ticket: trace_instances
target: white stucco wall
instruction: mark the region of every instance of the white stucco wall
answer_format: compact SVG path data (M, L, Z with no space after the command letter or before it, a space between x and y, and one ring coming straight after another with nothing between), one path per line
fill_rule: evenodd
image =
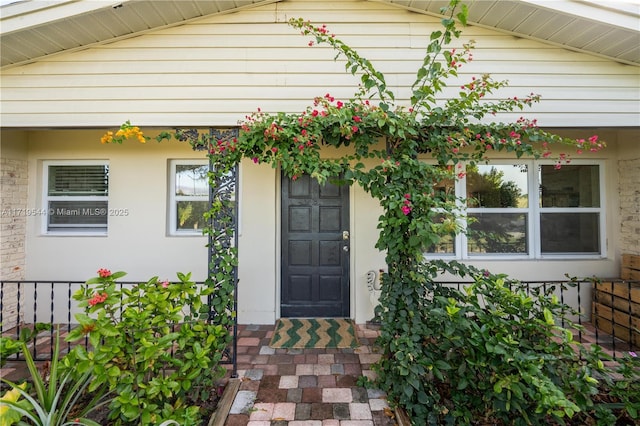
M148 143L144 145L131 141L121 145L101 145L99 141L102 131L85 130L81 131L42 131L28 132L29 166L33 177L29 180L28 206L42 207L42 165L44 160L107 159L110 167L109 208L128 210L130 214L124 217L110 217L107 236L65 236L47 235L42 232L41 217L29 217L27 223L26 280L65 280L82 281L95 275L97 268L128 271L125 280L137 281L156 276L173 279L176 272L192 272L195 280L205 280L207 266L205 237L170 237L167 232L168 160L173 159L199 159L201 154L192 152L188 145L178 142ZM279 172L268 165L257 165L249 160L242 162L240 178L240 212L238 314L240 323L273 323L279 315L280 236L280 219ZM365 279L366 271L385 267L383 255L374 247L377 238L376 223L381 210L375 201L356 186L350 189L351 233L351 310L359 322L366 322L373 314ZM64 305L65 301L57 297L56 303Z
M195 280L203 280L206 276L206 237L169 237L167 231L168 159L189 158L202 158L201 153L194 153L187 144L175 142L161 144L149 143L145 145L130 143L120 146L99 144L101 131L39 131L30 133L28 144L29 148L29 168L32 178L29 183L29 205L42 208L42 161L47 160L80 160L93 159L109 161L109 209L128 209L128 214L124 216L109 216L108 221L108 235L95 237L42 235L42 217L27 218L27 239L28 267L26 279L84 279L94 276L98 268L128 271L127 279L134 280L148 279L152 276L173 279L177 271L193 272Z
M201 158L202 153L194 152L186 143L172 142L140 144L132 140L122 145L103 145L98 142L103 131L93 130L28 131L24 139L28 147L29 186L27 206L35 208L42 207L42 162L46 160L95 159L108 160L110 165L110 208L128 208L130 215L123 217L110 217L108 235L95 237L43 235L40 217L27 217L26 231L25 280L84 280L95 275L96 270L101 267L129 272L127 280L145 280L153 276L172 279L176 272L192 272L195 280L205 280L207 267L205 237L169 237L167 230L168 163L170 159ZM242 163L240 176L239 305L238 314L240 323L271 323L279 317L280 277L280 202L279 171L268 166L247 160ZM603 160L605 174L607 254L603 259L541 260L470 260L471 264L523 280L561 280L568 274L581 277L596 275L613 277L618 275L620 248L618 244L620 234L618 184L618 163L626 158L627 145L634 144L635 132L604 129L573 130L555 129L568 136L582 137L596 133L609 142L608 149L583 157ZM372 318L373 310L366 284L366 272L385 268L384 255L374 247L378 236L377 221L382 212L377 202L356 186L350 189L351 235L350 267L351 281L351 315L361 324Z
M267 165L256 165L250 160L245 160L241 166L240 187L241 191L240 202L239 274L238 295L238 320L242 323L274 324L278 307L278 287L276 283L279 276L279 207L278 200L279 180L277 171Z
M132 281L146 280L153 276L174 280L177 272L191 272L195 281L203 281L207 275L207 262L206 236L172 236L168 235L167 210L169 160L175 159L201 159L204 154L192 151L186 143L172 142L139 144L133 141L121 145L103 145L98 142L103 132L87 130L83 131L41 131L28 133L29 167L34 176L29 182L28 206L42 208L42 163L46 160L100 159L109 161L109 209L128 209L129 215L109 217L108 233L104 236L65 236L47 235L42 232L41 217L29 217L27 221L27 257L26 280L65 280L82 281L96 275L97 268L107 268L113 271L122 270L129 274L123 280ZM275 171L268 166L256 166L249 160L249 164L241 166L241 210L240 261L243 266L239 272L239 320L246 323L269 323L275 320L276 305L275 292L276 254L276 202ZM58 303L66 304L61 298Z

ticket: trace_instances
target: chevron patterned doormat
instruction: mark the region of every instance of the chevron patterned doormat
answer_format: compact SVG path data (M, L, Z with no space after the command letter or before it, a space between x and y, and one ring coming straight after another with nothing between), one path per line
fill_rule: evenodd
M354 348L359 346L355 325L352 320L348 319L333 318L323 319L294 319L284 318L277 321L274 333L270 343L270 347L275 348L294 348L298 349L309 348Z

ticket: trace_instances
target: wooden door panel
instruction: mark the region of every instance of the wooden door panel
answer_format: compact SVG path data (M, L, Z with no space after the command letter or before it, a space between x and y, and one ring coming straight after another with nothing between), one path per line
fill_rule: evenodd
M343 240L343 232L348 230L349 214L348 188L329 184L321 186L307 175L293 181L283 176L282 181L282 273L281 296L281 316L286 317L299 316L303 317L320 316L349 316L349 240Z
M293 206L289 208L289 222L288 224L289 232L312 232L312 211L311 207L299 206Z

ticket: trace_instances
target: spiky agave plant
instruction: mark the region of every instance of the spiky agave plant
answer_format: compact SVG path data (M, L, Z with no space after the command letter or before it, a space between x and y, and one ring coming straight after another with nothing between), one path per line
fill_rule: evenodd
M61 371L59 367L59 331L56 331L55 346L50 368L50 375L48 380L44 379L38 370L27 345L24 341L20 342L23 355L30 374L35 395L24 389L24 384L20 385L4 379L1 380L9 385L25 399L21 401L0 400L0 407L6 406L20 414L23 419L28 419L30 423L20 420L17 425L57 426L76 425L99 426L97 422L85 417L89 412L109 402L104 392L98 392L73 419L69 419L72 409L78 409L77 405L91 381L93 375L91 371L87 371L76 377L73 370Z

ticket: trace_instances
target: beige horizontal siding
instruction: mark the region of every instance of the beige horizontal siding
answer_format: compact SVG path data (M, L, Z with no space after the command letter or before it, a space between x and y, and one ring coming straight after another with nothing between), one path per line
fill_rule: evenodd
M180 101L221 100L225 101L242 100L266 101L279 99L285 101L293 96L276 85L266 85L260 82L254 85L208 85L158 86L162 89L148 94L145 100L162 101L168 98ZM127 86L118 92L112 87L68 87L64 100L51 101L58 95L58 89L49 87L16 88L2 97L6 107L10 110L13 104L17 109L27 100L32 108L41 103L44 108L50 101L55 103L74 101L91 102L98 101L125 101L129 99ZM613 95L610 88L596 87L592 88L580 87L569 87L561 94L570 96L573 101L581 101L589 100L600 104L607 102L609 107L619 102L622 104L626 101L637 102L637 96L631 91L621 91ZM309 76L301 76L295 84L289 79L286 83L288 87L296 88L295 99L308 100L325 93L320 93L316 87L306 85ZM520 88L508 87L498 91L495 95L486 95L485 100L496 100L506 97L524 97L530 93L524 93ZM562 98L557 98L558 92L557 88L541 88L544 92L545 102L572 102ZM353 94L353 89L339 86L340 94L333 90L332 95L341 99L347 98ZM442 99L454 97L460 90L458 85L444 89Z
M431 31L439 28L438 19L376 2L364 1L296 1L279 2L271 5L230 14L212 16L183 25L77 52L58 55L36 63L2 70L1 122L4 127L77 126L114 126L128 119L147 126L187 126L232 125L259 107L265 111L300 111L312 102L313 97L329 92L339 98L348 98L355 90L358 79L346 73L343 61L334 62L335 51L327 47L307 46L309 39L285 24L289 17L299 17L328 25L329 29L367 58L386 76L388 84L402 103L406 102ZM530 115L545 126L638 126L640 110L640 69L478 27L468 27L453 45L459 49L465 40L475 39L474 60L461 69L459 78L451 81L443 97L455 96L460 83L476 75L490 73L498 80L509 80L510 86L498 92L500 97L523 96L532 92L542 94L543 102L532 109Z
M336 63L332 60L335 55L331 49L310 47L284 50L272 48L230 49L222 48L210 48L206 57L203 51L191 51L185 48L169 49L146 49L142 51L128 50L110 55L108 51L103 52L101 60L81 57L80 53L68 61L50 60L22 67L6 69L2 76L57 74L66 75L99 74L103 75L139 73L186 72L218 72L244 70L267 71L287 69L294 70L317 70L323 72L344 72L343 61ZM561 56L553 57L550 52L537 52L530 57L513 60L514 56L518 55L521 49L474 51L474 60L461 69L461 73L476 73L477 71L500 72L515 74L529 73L552 75L548 67L552 65L555 74L592 74L637 76L638 68L626 65L614 65L614 69L609 62L585 60L579 53L572 57L563 52ZM388 68L388 72L414 73L423 56L420 52L391 49L386 51L363 49L357 49L362 56L368 59L379 69ZM294 54L295 60L285 60L277 59L284 52ZM408 68L398 68L399 64L405 64ZM578 63L582 68L576 69Z
M163 73L147 74L128 74L124 80L121 74L110 74L101 76L102 87L94 87L95 77L90 74L80 74L71 79L67 75L49 74L46 79L26 79L21 76L3 75L4 86L13 88L7 95L21 88L39 89L50 88L55 90L62 85L69 90L74 88L87 89L92 88L99 89L103 87L112 88L130 88L145 85L152 87L164 87L169 90L173 87L224 87L241 88L245 86L257 87L274 86L309 86L309 77L313 73L292 73L283 74L251 73L241 74L216 70L216 72L197 73L191 72L176 74ZM637 97L634 92L628 90L629 78L614 78L604 75L565 74L537 75L535 77L539 87L552 89L559 88L581 92L588 90L594 92L586 96L595 96L604 92L616 97L623 96ZM491 74L495 80L509 80L511 88L527 87L534 74L507 74L495 72ZM386 77L395 84L410 85L416 78L412 69L404 73L396 73ZM356 78L346 73L331 74L331 83L338 86L349 86ZM477 74L462 72L459 79L467 81ZM613 88L625 88L625 90L609 90ZM554 92L560 94L560 90Z
M171 57L155 60L146 60L134 59L128 60L55 62L51 61L25 66L31 68L23 71L18 68L8 69L2 76L2 88L9 88L5 80L15 76L22 78L32 77L33 82L56 75L69 76L69 80L76 76L88 74L93 75L95 85L100 85L102 76L119 75L125 78L129 75L141 74L148 75L173 73L177 75L193 73L236 73L240 72L265 74L270 73L289 73L332 74L341 75L345 73L344 62L333 62L333 53L327 50L324 58L313 59L304 57L304 51L300 51L300 55L296 55L296 59L278 60L271 58L262 60L253 58L249 60L238 57L239 52L235 52L235 57L214 58L207 60L175 60ZM575 74L605 76L612 78L625 78L628 85L638 81L640 77L632 71L639 69L630 66L614 64L615 69L607 62L573 61L569 60L561 61L505 60L482 58L465 65L461 71L467 74L499 73L511 76L522 75L552 75ZM377 69L388 74L415 74L419 60L402 62L398 59L392 60L377 60L368 55L362 55L370 59ZM538 83L532 76L531 85ZM223 56L225 52L215 51ZM519 54L516 49L513 54Z

